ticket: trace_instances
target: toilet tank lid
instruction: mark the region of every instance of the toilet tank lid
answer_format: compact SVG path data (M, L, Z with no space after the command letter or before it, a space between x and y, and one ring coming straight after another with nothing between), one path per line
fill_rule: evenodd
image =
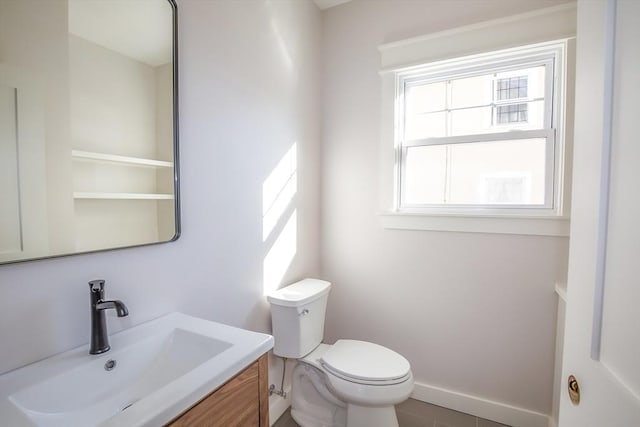
M267 299L272 304L281 306L298 307L309 303L328 294L331 286L330 282L317 279L307 278L277 290L267 295Z

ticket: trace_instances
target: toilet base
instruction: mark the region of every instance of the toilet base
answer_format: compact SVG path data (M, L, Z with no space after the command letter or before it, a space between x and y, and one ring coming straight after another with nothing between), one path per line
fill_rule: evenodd
M362 406L351 404L347 404L347 427L399 427L399 426L394 406L380 407L374 407Z
M304 363L299 362L294 369L292 375L292 394L291 413L292 417L300 427L346 427L346 404L335 398L327 388L322 373L311 366Z

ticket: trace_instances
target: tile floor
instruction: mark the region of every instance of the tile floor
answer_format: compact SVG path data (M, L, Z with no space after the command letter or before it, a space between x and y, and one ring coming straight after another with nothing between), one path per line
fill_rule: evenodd
M508 427L508 426L466 414L412 399L410 399L405 402L396 406L397 415L400 427ZM289 409L272 427L299 427L297 423L291 418Z

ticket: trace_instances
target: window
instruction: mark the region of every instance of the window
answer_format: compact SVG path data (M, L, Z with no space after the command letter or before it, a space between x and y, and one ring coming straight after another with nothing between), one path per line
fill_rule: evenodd
M403 212L521 215L558 215L559 170L560 145L558 140L559 126L559 82L565 77L561 75L564 48L561 44L518 49L483 55L477 58L466 58L414 67L396 72L396 102L397 210Z
M564 108L559 91L564 81L563 68L564 42L525 47L424 65L396 71L396 100L395 104L396 128L396 212L404 213L528 216L559 216L562 145L559 113Z
M379 157L379 221L386 229L425 230L559 236L569 236L569 226L573 103L576 3L561 5L387 43L380 45L381 109Z

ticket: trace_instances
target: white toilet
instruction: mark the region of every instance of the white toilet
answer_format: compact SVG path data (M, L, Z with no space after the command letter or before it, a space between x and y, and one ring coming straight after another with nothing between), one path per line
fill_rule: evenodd
M331 283L314 279L305 279L267 295L271 306L273 333L275 342L274 354L282 357L299 359L292 374L292 396L291 415L301 427L398 427L394 405L406 400L413 390L414 384L409 362L402 356L382 346L368 342L352 340L339 340L333 345L322 344L326 306Z

